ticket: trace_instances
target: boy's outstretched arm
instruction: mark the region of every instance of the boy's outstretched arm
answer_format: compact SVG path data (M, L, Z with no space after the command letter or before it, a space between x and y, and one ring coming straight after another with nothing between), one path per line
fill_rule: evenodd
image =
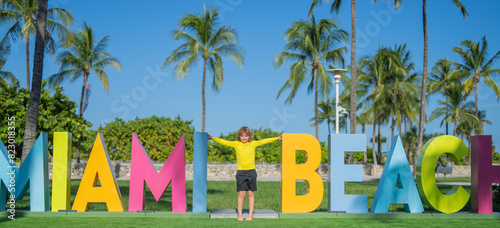
M279 135L277 138L278 141L281 141L282 139L282 135Z
M282 140L278 138L279 137L281 136L279 136L277 137L269 138L264 139L256 141L254 141L256 146L260 146L266 144L274 142L278 140Z
M229 141L215 137L210 136L211 139L216 142L220 144L225 146L232 147L236 146L236 141Z

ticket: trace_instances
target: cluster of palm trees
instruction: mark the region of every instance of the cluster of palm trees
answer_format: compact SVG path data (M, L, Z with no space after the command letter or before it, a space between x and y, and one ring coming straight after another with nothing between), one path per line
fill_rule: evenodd
M407 151L410 163L414 152L416 158L423 143L424 133L423 125L427 122L443 116L443 123L455 123L454 134L458 133L468 139L473 132L480 133L484 123L490 123L485 118L485 112L478 110L477 90L480 79L500 97L500 89L488 75L499 73L497 69L491 69L499 53L488 59L486 37L477 43L466 40L453 49L462 59L462 63L449 63L462 77L457 77L453 83L440 79L439 70L443 63L439 60L434 68L430 80L430 85L427 85L427 35L426 0L423 0L424 48L424 59L423 74L417 75L414 71L414 64L410 59L410 54L405 45L390 47L380 47L374 55L362 57L356 65L355 50L356 30L355 0L351 0L352 29L350 78L343 77L345 90L339 102L350 110L351 133L355 133L358 120L365 132L365 124L373 124L373 135L377 135L376 128L378 126L378 136L372 138L374 164L380 163L382 156L382 145L381 138L383 125L390 124L392 140L395 128L399 128L399 134L406 137ZM314 112L314 121L312 125L316 126L316 137L318 137L318 123L326 121L330 133L330 123L337 121L333 118L335 103L329 100L318 102L318 85L322 96L327 98L331 83L323 65L340 63L343 68L345 47L338 47L339 41L347 36L346 32L338 29L335 21L323 19L318 23L314 16L314 9L329 0L313 0L309 12L310 21L295 22L285 33L287 43L284 51L276 55L275 60L276 67L282 66L285 60L291 61L290 75L278 94L278 98L287 88L292 90L286 101L290 103L301 84L310 80L308 91L315 91ZM439 106L428 119L425 111L427 96L434 93L439 93L445 97L446 101L439 100ZM472 102L465 102L473 87L475 91L475 111L471 112ZM453 2L465 18L468 14L464 5L458 0ZM342 1L334 0L331 5L331 12L338 12ZM409 135L417 131L417 142ZM394 0L395 8L399 7L402 1ZM378 155L375 154L375 141L378 141ZM349 156L349 163L352 163L352 152ZM454 96L452 105L449 97ZM443 82L451 86L443 87ZM359 116L357 111L363 109Z
M416 150L417 132L417 120L420 103L419 93L421 84L422 76L415 73L414 64L410 58L410 54L405 45L397 45L393 47L380 47L375 54L367 56L361 58L357 67L358 78L357 87L358 97L357 108L360 112L357 116L358 124L362 126L363 133L365 133L365 125L373 125L372 146L373 150L374 164L380 164L382 156L382 126L389 125L393 139L396 126L404 142L408 157L412 164L412 158ZM467 139L470 144L470 138L473 133L482 134L484 124L492 124L486 118L485 110L477 110L477 103L467 100L473 89L477 92L479 80L483 79L484 84L493 90L498 97L500 97L498 85L491 79L490 75L499 73L500 69L491 69L496 59L500 56L500 52L489 58L487 54L487 45L486 38L484 37L478 44L468 40L461 42L461 47L452 48L462 60L461 62L452 62L445 58L438 60L430 73L427 96L434 94L439 94L438 106L425 121L429 122L437 119L441 119L441 125L445 125L445 134L449 134L448 125L453 124L452 135ZM326 121L330 129L330 123L335 123L335 104L329 99L319 102L319 123ZM349 87L350 81L347 77L343 77L343 83L346 88L340 98L340 103L346 105L349 101L350 91ZM341 118L340 127L346 127Z
M378 156L374 157L374 164L380 164L382 156L382 143L379 138L382 134L382 125L390 124L392 140L395 128L397 126L401 135L403 125L405 128L413 122L416 122L417 111L419 107L418 80L418 76L412 72L414 69L414 65L410 60L410 54L405 45L391 47L380 47L375 54L361 58L358 67L359 80L357 90L367 94L364 96L360 96L360 104L364 106L363 111L361 115L364 119L368 119L373 126L374 136L378 126L378 137L373 137L372 140L373 151L375 151L375 138L377 138L378 146Z
M433 111L429 121L440 118L443 118L441 122L446 124L446 134L448 134L448 123L453 123L453 135L461 135L462 140L466 137L469 143L470 148L470 138L473 133L478 134L482 134L484 124L492 124L486 118L486 111L478 109L478 96L479 84L481 81L494 92L497 97L500 97L500 90L498 86L490 76L500 73L500 69L492 69L493 65L500 56L500 51L491 57L488 56L487 48L488 44L485 36L480 41L476 43L470 40L465 40L461 42L459 47L454 47L453 51L459 55L461 62L451 62L446 58L438 60L435 66L432 70L429 86L429 93L440 93L444 99L438 101L439 107ZM475 101L467 101L467 97L471 95L474 88L474 95Z
M84 97L88 97L86 103L88 104L89 87L88 80L89 75L96 76L100 81L107 92L109 88L108 79L104 69L110 67L120 70L121 66L118 60L106 52L108 35L97 42L92 28L85 23L82 29L75 34L68 30L73 21L71 13L61 8L47 8L47 0L1 0L0 23L11 25L0 42L0 70L6 62L9 52L9 47L20 39L26 42L26 77L27 81L26 88L30 90L30 82L32 82L30 103L26 120L25 138L23 148L23 153L21 157L21 163L25 159L34 143L36 138L36 126L38 118L38 110L43 68L44 52L54 56L60 46L66 49L57 56L56 61L61 67L59 73L54 74L49 77L49 84L53 86L69 79L71 83L81 78L83 82L79 114L82 115L84 110ZM0 89L11 86L19 80L10 72L0 71L0 85ZM29 45L30 39L36 32L36 37L33 81L31 81L29 62ZM58 37L58 42L53 38Z

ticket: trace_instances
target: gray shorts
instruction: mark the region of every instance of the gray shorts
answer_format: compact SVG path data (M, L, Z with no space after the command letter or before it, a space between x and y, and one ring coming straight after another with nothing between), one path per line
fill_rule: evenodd
M239 191L257 191L257 174L255 169L251 169L253 170L237 170L236 178L237 186L236 190Z

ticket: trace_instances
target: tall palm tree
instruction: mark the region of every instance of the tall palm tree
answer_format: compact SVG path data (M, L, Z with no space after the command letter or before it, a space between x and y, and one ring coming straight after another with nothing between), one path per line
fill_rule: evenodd
M0 11L0 22L14 23L7 31L0 43L9 44L15 42L20 38L26 41L25 47L26 55L26 63L27 89L30 90L30 77L29 54L29 48L30 38L34 33L35 35L37 19L36 15L39 2L38 0L1 0L2 9ZM60 41L64 41L71 36L71 32L67 30L73 21L71 13L61 8L52 8L47 10L46 30L45 38L45 50L51 55L55 53L57 45L54 39L54 32L58 34ZM57 20L61 22L61 23L55 21Z
M445 90L444 95L447 98L446 101L442 100L438 100L438 105L442 106L435 109L432 113L429 120L431 121L444 116L446 122L454 122L453 135L456 136L457 128L457 123L464 121L471 123L479 122L478 118L474 115L468 111L473 107L473 102L466 102L466 97L463 93L463 88L459 84L455 84L450 86Z
M464 90L466 93L470 93L471 89L475 88L475 114L478 118L478 84L482 79L486 86L493 90L500 100L500 90L498 86L490 76L496 75L500 73L500 68L492 69L496 61L500 56L500 50L492 57L488 59L487 49L488 45L485 35L480 42L475 43L470 40L465 40L460 43L462 47L454 47L453 51L459 54L462 59L463 63L458 65L460 69L464 70L469 72L469 77L464 83Z
M239 45L236 30L229 26L219 26L219 13L217 9L213 8L201 14L188 14L182 17L179 23L180 29L173 30L174 39L187 41L173 51L171 55L166 59L162 67L163 68L171 64L178 63L174 69L177 79L182 79L186 77L189 71L196 63L198 57L202 57L203 61L202 94L202 125L201 132L205 131L205 86L207 66L213 76L212 89L216 92L222 88L223 79L223 66L222 57L228 57L234 60L238 66L242 67L245 57L244 51Z
M44 48L45 42L47 13L48 0L40 0L37 9L37 15L35 46L32 89L30 95L30 100L27 113L25 127L24 140L21 158L21 163L24 161L36 141L36 133L39 113L39 109L43 72Z
M2 70L2 69L6 63L8 57L10 53L10 46L5 46L7 47L0 47L0 90L4 89L9 87L17 81L17 79L12 72Z
M357 79L356 48L356 21L355 0L351 0L351 54L350 67L351 81L350 88L352 92L350 95L349 109L350 121L350 134L356 134L357 118L356 120L357 112L357 93L356 89L357 83ZM343 0L334 0L330 8L330 12L334 12L334 11L338 14L342 1ZM309 11L309 15L313 15L313 9L319 5L323 2L330 2L330 0L313 0ZM349 164L352 164L353 153L349 153Z
M446 100L445 102L448 103L448 97L443 95L445 90L451 89L450 87L455 84L460 83L461 78L463 78L465 71L458 69L456 69L452 66L456 63L450 62L446 57L443 59L439 59L436 63L434 67L432 68L432 72L429 77L429 81L428 88L429 94L438 93L442 94ZM445 127L446 131L446 135L448 135L448 121L444 118ZM444 116L448 116L447 110ZM442 121L441 125L444 123Z
M290 76L278 92L277 99L283 94L286 89L291 89L291 92L284 103L291 103L298 89L307 80L307 76L310 71L311 79L308 88L308 93L314 89L314 105L316 134L316 138L319 138L318 123L319 119L318 112L318 93L323 97L328 96L332 83L329 76L322 64L329 63L339 63L344 65L344 60L343 56L347 51L346 47L335 47L342 41L347 42L347 32L338 28L337 22L333 20L321 19L318 23L313 16L310 21L303 20L294 22L290 28L285 33L287 43L284 51L275 55L274 63L276 68L281 67L285 61L295 61L290 67Z
M82 78L83 80L79 111L79 116L83 115L83 111L85 92L88 85L89 76L93 75L100 80L104 90L109 91L109 82L105 68L110 67L114 68L119 71L121 70L121 65L118 59L112 56L104 50L108 47L109 36L103 37L100 41L96 42L93 28L89 26L84 22L82 29L77 32L72 40L68 45L69 50L63 52L59 54L56 61L59 66L60 64L60 72L52 75L49 78L49 84L52 85L60 84L64 81L69 79L70 83L78 79Z
M323 100L319 102L318 107L319 108L318 113L319 117L318 119L318 123L322 123L326 120L328 128L328 132L329 136L331 134L330 129L331 129L330 124L334 121L335 115L335 103L331 101L329 97L327 97L327 100ZM309 120L314 122L310 125L314 127L315 121L315 117L314 117Z
M84 22L83 28L76 33L71 41L67 43L68 51L65 51L59 54L56 61L61 67L59 73L54 74L49 77L49 84L53 86L59 84L68 79L71 82L81 78L83 79L79 110L79 115L82 116L86 106L84 103L84 98L88 96L90 91L88 82L90 74L94 76L99 80L100 80L104 90L109 91L109 83L107 74L104 70L109 67L115 68L116 70L121 71L121 65L118 59L112 56L108 53L105 50L108 44L109 36L104 36L97 44L94 35L94 30ZM76 154L78 164L80 161L80 151L77 149Z
M423 64L422 87L421 85L420 106L419 122L418 131L418 140L417 147L415 155L415 160L417 160L421 149L423 145L424 131L424 125L426 121L426 116L425 112L426 104L426 99L427 91L426 93L427 86L428 56L428 44L427 21L427 13L426 8L427 4L427 0L422 0L422 13L423 27L424 45ZM460 0L451 0L456 7L460 9L461 13L464 18L469 15L465 7ZM395 5L396 10L400 5L403 0L392 0ZM416 175L416 162L414 165L414 178ZM372 1L376 3L376 0Z

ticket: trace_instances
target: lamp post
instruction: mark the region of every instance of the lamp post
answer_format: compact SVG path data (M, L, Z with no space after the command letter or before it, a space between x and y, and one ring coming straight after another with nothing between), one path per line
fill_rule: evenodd
M339 132L339 112L341 112L341 110L339 110L339 108L345 109L339 106L339 84L341 76L340 73L343 72L347 72L347 70L343 69L331 69L327 70L327 72L334 73L334 82L336 85L336 103L335 101L336 107L336 134L340 133Z

